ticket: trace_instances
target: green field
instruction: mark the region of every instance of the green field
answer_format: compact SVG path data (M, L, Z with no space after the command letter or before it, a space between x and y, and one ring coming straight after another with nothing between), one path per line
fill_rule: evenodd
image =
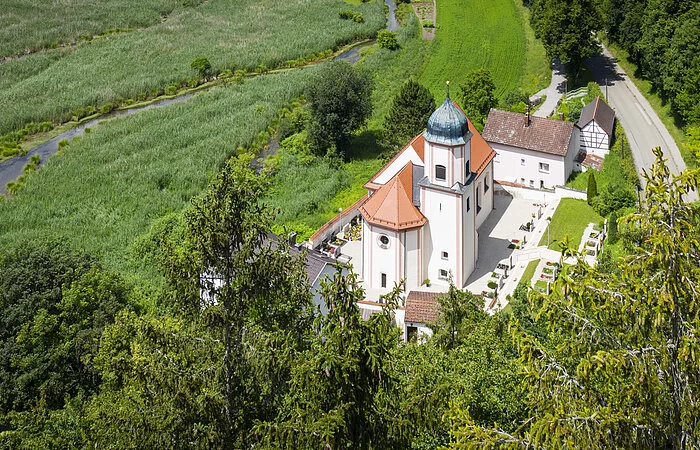
M102 257L107 266L127 273L144 269L130 266L128 252L133 239L145 231L153 221L167 213L182 210L194 196L203 191L224 160L241 145L246 146L267 127L282 107L300 94L315 69L308 69L255 78L243 84L217 88L196 95L185 102L105 122L51 158L46 165L29 178L25 187L16 197L0 203L0 247L7 249L27 239L57 236L76 246Z
M73 49L56 49L5 62L0 65L0 96L3 112L0 116L0 135L18 129L28 122L48 120L59 122L69 119L73 111L90 105L97 106L120 99L134 98L165 87L172 83L182 83L197 75L188 65L196 56L203 56L209 59L215 71L230 68L254 69L260 66L275 67L285 62L321 52L360 37L371 35L384 25L385 18L381 4L377 1L352 8L363 11L365 22L361 24L339 18L338 11L350 6L336 0L292 0L284 2L272 2L260 0L218 0L205 3L196 8L185 8L162 23L130 33L117 33Z
M562 198L559 205L552 218L549 231L550 241L549 249L560 250L559 243L568 235L571 248L577 251L584 231L588 223L603 224L603 218L595 212L593 208L587 204L585 200L566 198ZM547 246L547 233L545 232L539 244L541 246Z
M159 22L183 4L181 0L115 0L96 2L92 0L73 0L64 2L32 0L14 1L0 1L0 58L5 56L19 54L27 50L35 50L77 40L82 36L99 35L110 29L121 28L143 28Z
M496 85L496 96L500 97L506 92L522 89L532 93L549 84L549 64L540 43L535 41L526 19L527 11L522 11L521 3L516 4L513 0L437 0L437 23L436 34L431 54L421 80L433 93L440 102L445 97L445 81L449 80L458 86L471 70L485 68L490 70Z
M416 76L423 68L429 43L421 40L418 19L412 13L405 15L407 22L397 31L400 50L394 51L373 47L359 64L372 72L374 76L375 88L373 95L373 113L366 128L360 131L351 144L350 159L339 168L331 171L326 163L319 161L307 166L300 166L291 161L282 166L275 181L271 204L281 210L276 226L298 232L299 239L305 239L338 213L339 208L346 208L368 193L363 186L385 163L379 156L381 150L376 141L383 124L384 117L388 112L392 99L406 79ZM302 174L306 174L306 180L301 180ZM401 8L410 8L407 4Z

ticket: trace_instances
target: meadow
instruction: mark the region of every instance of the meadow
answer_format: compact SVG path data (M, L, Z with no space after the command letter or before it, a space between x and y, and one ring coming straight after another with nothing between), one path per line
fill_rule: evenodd
M262 76L248 80L243 84L216 88L196 95L184 102L104 122L56 154L39 170L27 179L26 184L17 196L0 203L0 248L6 249L28 239L59 238L102 258L109 268L153 278L155 274L153 267L142 267L128 256L132 240L147 230L151 223L166 214L181 211L191 199L205 189L209 180L218 172L222 162L240 146L246 147L272 122L281 108L299 95L316 69L310 68L282 74Z
M0 120L0 135L21 128L25 123L49 120L55 123L68 120L74 111L89 106L99 107L107 103L146 95L172 84L181 84L198 75L190 67L190 62L199 55L208 58L214 72L226 69L262 70L337 47L352 40L372 35L384 25L385 17L382 6L378 1L351 7L363 13L364 24L340 19L337 12L350 6L336 0L291 0L284 2L267 2L260 0L218 0L204 3L196 8L184 8L161 23L128 33L116 33L72 49L56 49L29 55L0 64L0 103L4 108Z
M437 0L437 21L435 38L432 51L421 80L441 102L445 96L445 81L450 80L456 87L462 82L470 71L481 68L489 68L496 85L496 98L510 91L522 90L532 93L549 84L549 64L541 44L535 40L526 17L527 12L522 10L522 3L511 0Z
M26 50L32 51L61 44L103 33L107 30L119 28L143 28L159 22L181 6L183 2L179 0L115 0L96 2L92 0L73 0L65 2L34 0L13 1L3 0L0 3L0 58L22 53Z
M382 150L377 142L383 126L384 117L388 114L393 98L407 78L417 77L424 66L430 43L421 40L418 20L410 11L410 5L400 5L405 23L397 32L399 50L392 51L372 46L358 64L374 74L375 89L372 95L373 113L365 128L359 131L351 143L350 158L339 167L331 167L321 158L309 164L302 164L292 157L285 159L279 168L269 200L272 205L280 210L276 223L276 231L291 230L297 231L299 239L305 239L338 213L339 208L347 208L367 193L364 184L381 168L385 161L380 154Z

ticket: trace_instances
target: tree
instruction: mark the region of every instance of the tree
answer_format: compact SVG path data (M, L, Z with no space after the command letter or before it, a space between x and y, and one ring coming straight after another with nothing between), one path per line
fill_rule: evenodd
M391 108L384 122L384 139L385 145L393 150L397 150L401 146L405 145L408 141L426 127L428 119L436 107L434 98L428 89L413 79L409 79L402 86L400 91L393 99Z
M377 43L380 48L384 48L390 50L395 50L399 47L396 35L396 33L385 29L378 31L377 38Z
M250 168L252 157L229 160L204 195L194 200L184 215L184 224L172 218L156 224L143 246L160 248L154 259L161 262L166 284L158 313L139 317L126 315L105 335L98 360L105 385L100 395L89 404L87 435L94 446L165 448L250 448L252 424L276 418L289 385L291 369L301 358L300 354L309 344L313 316L312 302L303 255L291 255L284 241L278 241L269 233L273 215L262 202L269 179Z
M558 278L551 295L530 294L548 331L548 339L541 339L526 332L516 322L511 325L518 346L526 382L535 389L530 391L531 415L514 434L497 428L483 428L474 423L467 411L461 411L454 423L453 432L458 441L452 448L489 446L545 448L549 447L606 448L697 448L700 440L697 418L700 411L700 355L698 351L698 311L700 268L699 216L696 208L684 202L683 195L699 186L700 170L694 169L672 177L659 149L655 148L656 161L647 174L646 203L643 210L620 220L628 226L639 229L641 238L633 254L619 262L620 273L610 274L580 262Z
M618 241L618 216L616 211L613 211L610 216L608 223L608 237L607 239L608 243L613 244Z
M594 198L593 203L594 209L602 216L606 216L613 211L617 211L626 207L634 206L636 201L634 193L621 182L616 182L608 185L598 197Z
M459 94L459 101L467 117L479 128L483 128L490 109L496 106L497 104L494 94L496 88L493 79L489 70L481 68L473 71L468 74L465 81L460 85Z
M537 37L541 39L549 56L553 58L559 58L563 63L572 65L577 71L585 59L599 52L599 48L595 39L595 32L599 30L602 25L598 10L592 0L535 0L533 3L531 21Z
M310 136L317 151L323 153L335 146L342 155L346 157L347 147L351 134L363 126L371 114L372 110L371 95L373 87L373 82L370 73L341 61L330 64L310 85L307 95L311 111Z
M395 398L395 373L389 357L398 344L399 330L392 323L391 310L396 307L400 291L398 285L385 298L385 306L367 320L363 320L357 302L365 298L363 289L359 287L354 272L344 277L339 266L331 281L322 283L322 295L328 308L328 314L317 318L315 326L316 332L310 349L300 357L292 371L291 388L277 419L256 426L256 434L264 448L404 448L409 444L400 433L388 433L396 419Z
M587 203L592 206L593 199L598 195L596 179L593 171L589 172L587 190Z
M25 411L40 402L48 409L61 409L66 398L81 394L92 395L99 386L99 378L90 361L97 348L97 344L103 328L113 320L114 315L128 304L129 289L124 281L115 274L102 271L95 259L84 253L77 252L56 241L42 243L26 243L0 260L0 411L0 415L12 411Z
M190 67L198 72L200 77L206 77L209 72L211 68L211 64L207 58L199 56L190 63Z

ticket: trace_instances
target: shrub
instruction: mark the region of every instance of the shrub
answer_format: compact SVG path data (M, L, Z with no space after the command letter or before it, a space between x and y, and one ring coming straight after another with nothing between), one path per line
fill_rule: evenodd
M592 205L594 198L598 195L596 179L595 178L594 172L590 171L588 176L587 197L587 204Z
M339 17L342 19L348 20L352 20L357 23L362 23L364 22L364 18L362 14L361 13L350 10L344 10L339 12Z
M178 89L178 85L174 84L169 84L165 89L165 94L168 95L173 95L177 93Z
M498 285L497 284L495 281L489 281L488 284L487 284L490 289L496 289Z
M394 50L398 48L398 43L396 33L384 29L379 31L377 35L377 43L380 48L385 48L389 50Z
M65 147L69 145L69 141L66 139L64 139L58 142L58 149L60 150Z
M423 20L422 23L422 27L425 28L434 28L434 22L431 20Z
M602 216L606 216L612 212L617 211L625 207L634 206L636 201L634 193L630 189L620 182L619 182L608 185L607 187L599 196L595 198L592 205L596 212Z
M205 77L211 69L211 64L207 58L200 56L193 60L190 64L191 68L198 71L200 77Z

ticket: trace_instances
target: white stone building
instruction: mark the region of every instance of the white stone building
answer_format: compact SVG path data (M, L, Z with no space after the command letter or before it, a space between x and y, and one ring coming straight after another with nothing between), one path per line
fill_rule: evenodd
M450 99L448 92L447 100L431 115L425 132L415 137L364 186L368 189L368 198L359 209L363 219L361 276L369 301L387 292L397 283L404 279L406 291L414 290L427 280L439 286L448 286L450 277L456 286L463 287L474 269L478 254L478 229L493 208L493 159L497 155L476 130L463 113Z
M605 157L609 151L610 145L614 130L615 114L611 107L606 104L599 96L596 99L584 107L581 113L577 126L580 130L580 152L586 155L594 155L601 158Z
M484 140L497 152L494 162L494 178L499 181L535 188L550 188L565 184L576 164L575 160L579 152L579 130L570 122L535 117L530 115L492 109L489 114L483 133Z

